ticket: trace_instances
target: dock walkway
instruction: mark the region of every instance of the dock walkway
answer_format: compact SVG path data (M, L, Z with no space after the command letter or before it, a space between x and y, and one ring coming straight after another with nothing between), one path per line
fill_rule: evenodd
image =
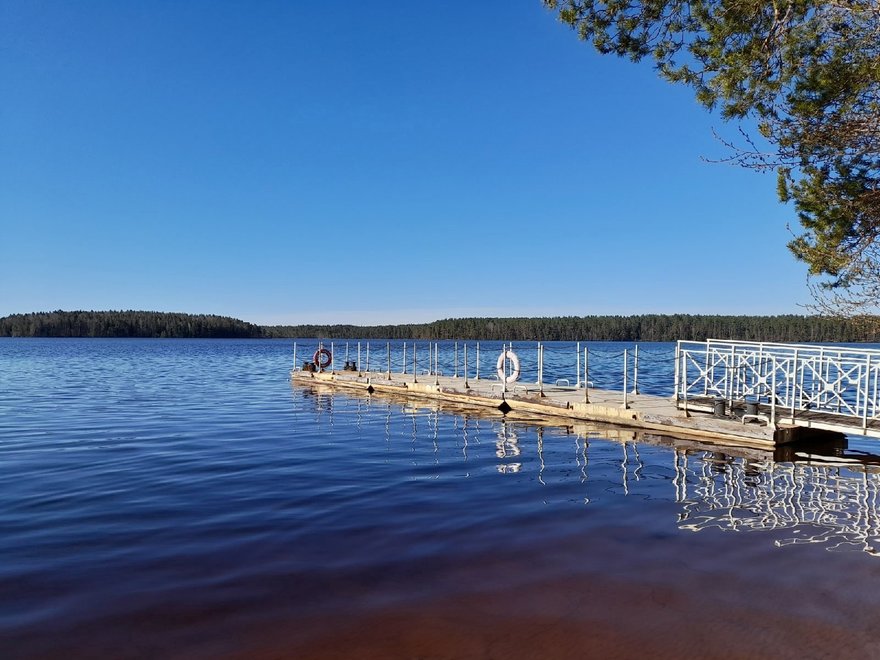
M291 373L291 383L302 386L318 384L341 390L357 390L378 395L386 394L418 399L430 399L459 405L496 408L512 419L544 419L551 423L601 422L721 443L761 449L772 449L778 445L815 436L827 439L830 432L792 425L777 424L775 428L760 420L750 420L748 424L735 417L716 417L709 413L679 409L675 400L651 395L616 392L580 387L517 382L504 393L501 381L448 376L373 372L331 371L313 372L294 369Z

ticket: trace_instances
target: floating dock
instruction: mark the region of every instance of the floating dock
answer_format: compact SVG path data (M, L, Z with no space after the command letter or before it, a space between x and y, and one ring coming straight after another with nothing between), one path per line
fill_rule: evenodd
M580 422L596 422L734 446L771 450L780 445L798 441L843 438L842 433L805 426L767 423L761 414L744 417L735 410L728 410L724 417L694 409L682 409L677 399L572 386L518 383L507 386L496 380L436 375L418 375L387 372L325 371L309 371L294 369L291 373L291 383L302 386L321 385L342 391L353 390L368 394L438 401L465 407L492 408L515 420L533 421L537 418L549 424L570 425Z

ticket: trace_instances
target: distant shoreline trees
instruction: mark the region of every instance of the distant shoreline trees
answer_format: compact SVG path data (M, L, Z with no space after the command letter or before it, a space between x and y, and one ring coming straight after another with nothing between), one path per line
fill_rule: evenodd
M880 342L879 323L857 323L847 319L796 315L758 316L659 314L620 316L477 318L444 319L429 323L367 326L342 325L261 326L224 316L136 311L56 311L11 315L0 319L0 337L189 338L343 338L417 340L438 339L536 341L646 341L703 340L710 338L787 342Z
M60 311L10 315L0 319L0 336L24 337L163 338L257 338L264 336L259 326L233 318L213 315L135 311Z

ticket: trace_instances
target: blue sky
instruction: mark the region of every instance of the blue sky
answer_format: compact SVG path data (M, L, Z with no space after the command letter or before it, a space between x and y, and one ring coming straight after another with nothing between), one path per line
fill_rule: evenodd
M418 322L454 316L667 313L801 314L808 299L804 268L785 248L795 213L775 200L775 178L704 161L727 153L712 133L734 130L698 106L689 90L660 82L650 66L598 55L535 0L432 3L370 2L62 1L4 0L0 13L0 314L59 309L137 309L225 314L260 323L340 322L371 323Z

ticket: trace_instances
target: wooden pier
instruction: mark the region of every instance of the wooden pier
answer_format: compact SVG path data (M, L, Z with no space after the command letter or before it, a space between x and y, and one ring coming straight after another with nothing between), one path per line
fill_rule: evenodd
M384 395L420 400L433 400L461 406L496 409L512 419L533 420L538 418L548 424L569 425L581 422L596 422L678 436L688 437L723 445L771 450L779 445L802 440L826 440L844 437L839 433L822 429L776 423L775 427L758 419L747 419L744 424L740 415L718 417L702 411L681 409L674 399L642 394L630 394L556 384L525 384L521 382L505 387L498 381L431 374L419 375L384 372L330 371L301 371L295 368L291 373L291 383L302 386L319 385L342 391L353 390L374 395Z

